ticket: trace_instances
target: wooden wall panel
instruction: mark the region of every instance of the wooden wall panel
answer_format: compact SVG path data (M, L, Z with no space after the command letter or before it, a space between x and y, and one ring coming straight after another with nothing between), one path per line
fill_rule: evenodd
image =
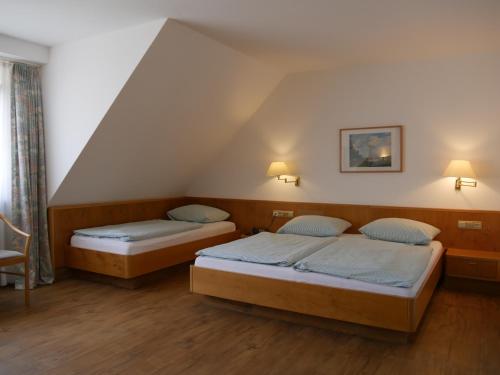
M441 229L441 233L437 238L447 247L500 251L500 211L487 211L421 208L339 204L270 201L215 198L187 197L188 202L211 205L226 210L232 214L231 220L235 222L242 233L250 233L252 226L266 228L270 226L270 230L274 231L290 219L282 218L276 218L272 224L272 210L276 209L285 210L293 210L296 216L306 214L315 214L339 217L349 221L354 225L346 232L351 233L358 233L358 229L365 224L378 218L391 217L402 217L422 221L433 225ZM466 230L457 228L458 220L478 220L483 222L483 230Z
M284 218L272 218L272 209L293 210L296 216L306 214L316 214L339 217L350 221L353 225L347 232L357 233L358 228L367 223L378 218L389 217L404 217L429 223L441 229L442 233L437 238L447 247L500 251L500 211L453 210L449 209L416 208L320 203L291 202L195 197L181 197L179 198L169 198L63 206L49 207L49 222L51 246L53 254L53 261L56 267L64 267L64 248L68 245L74 229L158 218L164 218L167 210L189 203L205 204L221 208L231 213L231 219L243 233L250 233L252 227L268 228L274 231L288 220ZM483 230L464 230L457 227L458 220L479 220L483 222Z
M56 268L65 267L64 256L64 251L66 246L70 244L70 239L74 229L98 226L153 219L166 218L166 213L169 209L183 205L187 200L184 198L163 198L157 199L140 200L64 206L58 206L50 207L48 211L49 215L49 233L53 259L53 263Z

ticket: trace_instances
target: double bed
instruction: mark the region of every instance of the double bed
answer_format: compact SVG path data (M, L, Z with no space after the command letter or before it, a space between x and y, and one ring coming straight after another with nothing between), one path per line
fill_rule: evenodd
M443 254L444 250L439 241L431 241L430 246L433 250L431 258L425 270L417 281L411 287L407 288L383 285L329 275L313 272L300 272L291 267L283 267L271 265L231 260L205 256L200 256L196 258L194 266L219 271L232 272L240 274L287 281L338 288L375 293L393 296L412 298L416 297L431 275L433 270L439 262ZM344 236L362 236L345 234Z
M287 267L215 257L207 253L200 252L191 269L191 291L197 294L269 308L347 322L399 332L408 335L416 331L442 272L443 247L439 241L433 241L428 244L431 254L421 274L410 287L400 287L364 281L314 272L301 272L291 265ZM342 234L338 238L363 238L363 235Z

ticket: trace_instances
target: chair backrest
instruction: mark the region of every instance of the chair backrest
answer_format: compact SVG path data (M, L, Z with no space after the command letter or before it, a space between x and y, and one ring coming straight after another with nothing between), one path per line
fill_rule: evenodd
M29 250L29 246L31 241L31 235L21 230L15 226L0 212L0 220L4 222L11 230L25 238L24 254L27 255Z

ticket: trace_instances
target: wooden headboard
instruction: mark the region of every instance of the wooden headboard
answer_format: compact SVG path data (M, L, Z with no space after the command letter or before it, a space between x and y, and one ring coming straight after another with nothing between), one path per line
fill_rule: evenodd
M417 220L431 224L439 228L442 232L437 238L446 247L452 247L500 251L500 211L459 210L451 209L417 208L381 206L339 204L311 203L253 200L214 198L187 197L188 202L210 205L221 208L232 214L231 220L235 222L242 233L249 233L253 227L267 228L271 223L273 210L293 210L295 215L314 214L338 217L347 220L353 224L347 233L357 233L360 227L378 218L391 217L399 217ZM475 220L482 221L482 230L466 230L457 228L458 220ZM270 228L273 231L290 219L276 218Z
M167 211L172 208L191 203L198 203L218 207L231 213L231 219L243 233L250 233L252 227L268 228L272 220L272 211L276 209L294 211L295 216L306 214L316 214L339 217L347 220L354 225L347 231L354 234L363 225L378 218L389 217L402 217L422 221L440 228L442 232L437 239L443 242L444 246L451 247L500 251L500 211L487 211L417 208L339 204L289 202L235 199L190 197L169 198L63 206L49 207L49 218L50 238L55 268L64 267L64 249L69 243L74 229L158 218L164 218ZM482 220L483 230L464 230L457 227L458 220ZM275 218L270 229L274 231L289 219Z
M166 218L166 212L170 209L186 204L186 198L163 198L155 199L113 202L90 204L86 204L66 206L59 206L49 207L48 211L49 221L49 234L53 260L55 268L64 267L64 255L65 247L69 245L73 230L82 228L123 223L128 222L162 218Z

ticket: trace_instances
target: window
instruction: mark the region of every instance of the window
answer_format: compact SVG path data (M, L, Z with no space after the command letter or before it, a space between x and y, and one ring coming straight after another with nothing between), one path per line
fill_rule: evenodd
M1 62L0 60L0 212L10 215L11 193L11 150L10 127L10 83L12 67L11 63Z

